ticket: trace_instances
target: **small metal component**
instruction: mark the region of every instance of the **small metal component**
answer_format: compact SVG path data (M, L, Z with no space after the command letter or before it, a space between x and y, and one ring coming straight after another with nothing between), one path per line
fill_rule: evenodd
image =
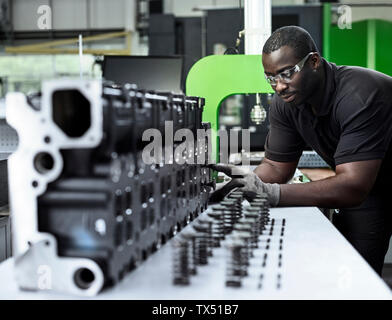
M255 207L267 207L269 206L268 201L269 200L263 199L254 199L254 200L250 202L250 206Z
M220 203L222 205L226 204L227 203L238 203L238 199L225 197Z
M256 94L256 99L256 103L251 110L250 114L250 118L254 123L258 125L265 121L266 117L266 111L264 107L261 103L260 100L262 99L258 98L260 94Z
M230 199L243 200L243 196L242 194L234 193L234 192L230 194L225 198L226 200L226 198Z
M282 276L283 275L279 274L277 276L277 289L281 289L282 283Z
M257 199L254 201L250 202L250 208L247 208L248 211L253 210L255 209L259 211L259 212L262 216L262 221L263 219L266 224L269 220L269 205L267 200L265 199Z
M242 203L235 199L225 199L220 202L220 205L223 206L233 208L240 210L241 210L242 205L240 204Z
M238 224L242 224L242 225L247 227L247 231L251 233L251 248L253 249L258 247L258 239L259 231L258 226L255 219L251 218L244 218L246 217L242 218L236 223Z
M243 192L238 190L231 192L230 195L241 196L242 197L243 196Z
M253 207L258 207L263 209L264 210L263 212L267 213L269 212L269 208L270 206L267 198L263 196L263 194L259 195L254 199L254 200L250 202L250 206Z
M236 232L240 238L244 240L248 248L248 257L249 259L254 256L253 255L253 242L252 225L251 225L247 223L241 223L239 222L234 225L234 232Z
M183 231L178 235L188 242L188 246L189 252L188 250L189 266L189 272L192 276L193 275L197 274L197 266L196 268L197 263L196 256L197 258L196 249L196 231L192 228L190 228Z
M214 245L213 232L213 227L214 219L210 218L212 217L205 216L201 216L198 220L199 223L202 224L206 225L208 227L206 235L207 236L208 244L208 249L207 247L208 253L207 251L208 256L213 256L212 249Z
M248 219L252 219L254 222L256 231L257 230L257 235L261 234L264 227L264 225L262 221L262 215L255 211L248 211L246 208L243 213L244 218Z
M220 205L224 207L226 208L224 209L231 209L229 210L237 211L241 212L242 208L242 206L241 202L238 201L233 199L227 199L229 200L224 200L220 202Z
M241 203L236 200L232 199L227 199L229 200L224 200L220 203L223 208L224 206L224 212L225 228L225 232L226 234L230 233L235 222L241 217L242 211L242 207Z
M211 211L222 211L226 209L226 207L219 204L214 204L216 205L212 205L210 208L213 210Z
M226 244L227 251L226 274L226 286L231 287L241 287L242 283L241 282L241 278L247 274L246 266L243 261L244 259L244 255L243 251L246 246L245 242L239 238L230 238Z
M251 207L247 207L244 211L243 216L249 218L253 216L253 217L257 217L258 221L257 222L259 233L260 234L262 234L263 230L265 230L265 225L268 223L269 219L268 215L263 214L262 211L264 211L260 208Z
M225 236L224 231L224 227L223 212L221 211L211 211L213 212L208 212L207 215L213 219L212 230L213 247L220 247L220 240L224 239Z
M173 268L173 284L178 285L190 285L189 258L189 242L185 239L181 237L175 237L172 242L173 254L172 258Z
M208 244L208 226L197 221L195 221L194 225L193 223L193 228L197 231L195 239L196 257L196 264L199 265L204 265L208 264L208 253L209 249Z
M234 224L237 222L241 215L241 212L237 212L236 210L229 210L227 209L223 211L224 227L224 232L225 234L229 234L233 229Z
M242 253L243 251L243 258L242 262L244 266L249 266L249 258L250 260L252 254L251 249L251 233L246 231L242 231L240 226L239 225L237 230L236 226L238 225L236 225L234 230L231 235L233 236L231 237L237 238L243 240L245 244Z

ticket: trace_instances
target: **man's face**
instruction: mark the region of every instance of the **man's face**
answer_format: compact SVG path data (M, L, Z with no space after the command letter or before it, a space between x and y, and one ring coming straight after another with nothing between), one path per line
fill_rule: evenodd
M317 77L308 64L311 57L306 61L304 66L300 72L295 72L292 77L290 82L288 83L278 79L276 85L272 85L273 89L280 98L285 102L295 106L302 104L311 96L318 84ZM263 53L262 60L265 74L268 76L274 76L288 69L293 68L301 59L296 58L292 48L288 46L284 46L279 49L268 54Z

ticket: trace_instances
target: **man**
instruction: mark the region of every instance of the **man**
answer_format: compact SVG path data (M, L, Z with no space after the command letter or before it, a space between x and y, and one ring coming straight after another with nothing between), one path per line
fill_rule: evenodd
M245 191L266 192L272 206L316 206L326 208L339 208L340 212L334 218L334 224L380 276L392 229L392 205L388 200L388 189L392 176L392 78L379 72L359 67L337 66L321 57L312 38L304 29L293 26L277 29L266 42L263 49L262 61L266 78L275 92L270 108L270 128L265 145L265 157L261 164L252 172L241 171L235 178L231 171L232 167L225 165L215 165L215 169L231 175L234 179L222 189L215 192L213 198L220 198L238 186ZM336 172L335 176L318 181L301 184L285 184L292 178L303 150L307 146L313 148L330 166Z

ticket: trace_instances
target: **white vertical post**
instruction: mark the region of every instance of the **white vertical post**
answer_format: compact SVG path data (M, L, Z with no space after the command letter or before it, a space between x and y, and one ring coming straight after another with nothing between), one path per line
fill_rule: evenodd
M83 47L82 36L83 35L79 34L79 60L80 76L81 81L83 78Z
M256 54L260 55L262 52L263 45L271 34L271 0L244 0L244 10L245 32L245 54Z

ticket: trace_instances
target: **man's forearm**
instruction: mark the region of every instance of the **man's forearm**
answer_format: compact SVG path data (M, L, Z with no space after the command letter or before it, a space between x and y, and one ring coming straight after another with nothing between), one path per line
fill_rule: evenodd
M351 207L359 205L364 200L365 196L361 190L347 183L347 178L343 175L340 175L313 182L296 184L282 184L281 189L279 206L316 206L326 208L334 208Z
M255 168L254 172L263 182L268 183L279 183L281 184L286 183L291 179L292 175L293 174L289 174L286 172L282 172L282 170L276 166L275 166L269 162L267 162L263 161L259 166Z

